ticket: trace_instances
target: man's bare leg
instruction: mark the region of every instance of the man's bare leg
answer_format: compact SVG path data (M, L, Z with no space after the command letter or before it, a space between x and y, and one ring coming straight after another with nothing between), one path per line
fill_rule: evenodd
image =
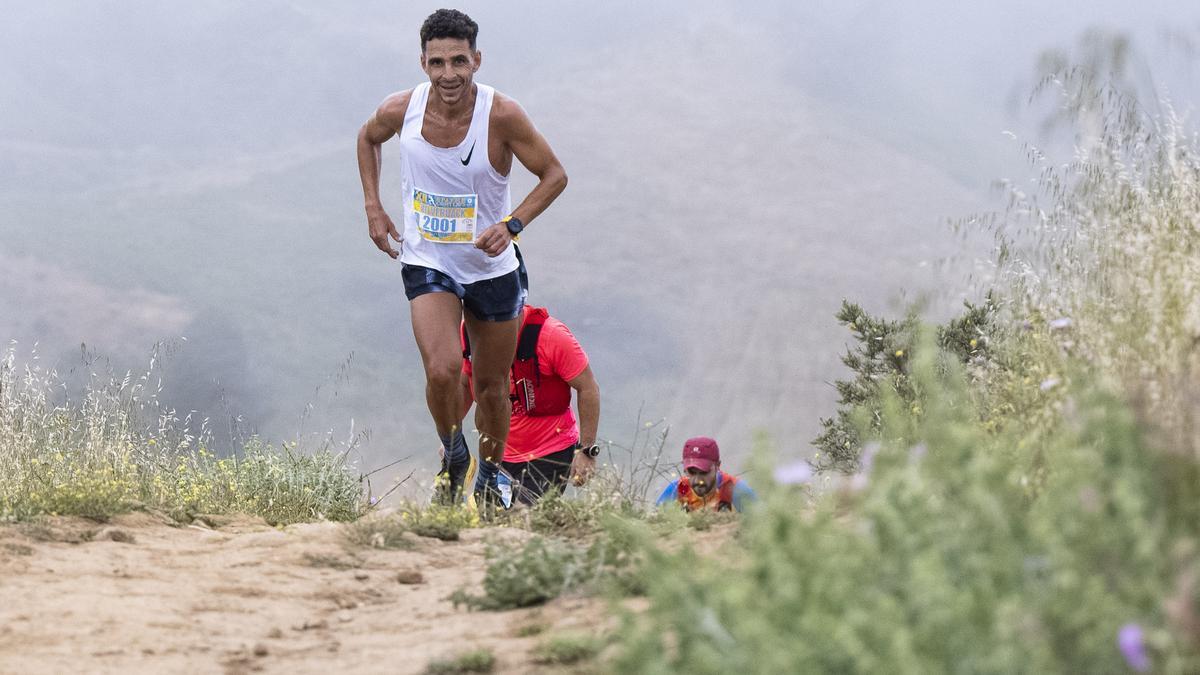
M463 312L461 302L452 292L432 292L415 297L410 303L413 331L421 356L426 378L426 395L427 405L446 454L442 469L451 489L441 497L445 503L456 502L463 486L460 481L469 470L470 457L461 430L462 390L460 380L462 365L462 353L459 336L459 327ZM456 480L450 478L453 467Z
M480 433L479 450L481 462L476 488L476 492L495 476L495 472L502 459L511 417L510 382L510 371L517 346L519 319L501 322L490 322L477 319L467 311L465 321L472 349L472 367L474 394L476 402L476 427Z

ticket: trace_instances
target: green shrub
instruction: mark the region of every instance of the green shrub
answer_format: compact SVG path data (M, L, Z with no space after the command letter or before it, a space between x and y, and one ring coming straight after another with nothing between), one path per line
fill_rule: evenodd
M885 395L894 395L916 413L916 392L908 375L908 365L920 328L919 318L912 313L900 321L872 317L856 304L844 301L836 319L851 331L858 344L841 359L854 374L854 379L835 381L839 397L839 409L834 417L820 420L824 431L812 442L818 450L815 464L819 469L851 472L857 468L864 435L869 440L879 434L882 417L881 403ZM990 293L982 304L965 303L964 313L936 329L937 342L946 355L964 364L974 364L975 368L985 368L992 355L989 346L995 333L996 296Z
M514 634L515 636L520 638L536 636L544 632L548 628L547 624L535 621L518 627Z
M612 509L606 508L608 502L598 502L588 497L595 493L589 492L576 499L569 499L553 491L543 496L529 509L513 509L511 521L537 533L549 535L571 537L583 537L599 531L601 516Z
M702 509L691 512L687 512L687 525L692 529L699 531L706 531L716 526L724 525L740 521L741 515L735 512L729 511L716 511L709 509Z
M489 562L483 583L483 596L471 596L460 590L452 598L455 604L465 604L474 609L497 610L535 606L557 597L566 590L580 583L585 570L585 553L575 545L558 540L536 536L523 545L505 545L489 547L487 555Z
M884 399L883 441L860 476L800 512L795 491L763 484L763 505L744 523L741 540L749 561L746 569L686 550L672 554L648 547L645 577L651 605L644 616L630 618L621 635L618 670L634 672L1029 672L1125 672L1116 635L1129 622L1145 627L1156 661L1179 672L1200 666L1178 626L1173 627L1161 604L1185 567L1172 561L1172 542L1197 538L1197 523L1182 532L1168 532L1167 504L1156 488L1169 468L1160 454L1147 451L1129 409L1098 385L1079 385L1060 400L1069 417L1036 447L1024 445L1021 430L984 431L971 407L966 376L957 369L944 370L933 356L919 357L910 370L924 413L914 417L896 395Z
M474 609L497 610L527 607L542 604L569 591L592 592L614 592L624 595L644 593L644 580L641 569L645 557L643 553L644 534L635 522L613 517L607 520L603 530L587 547L577 542L535 535L522 545L510 544L490 546L487 553L488 563L483 582L483 595L472 595L461 589L450 596L455 604L464 604Z
M580 489L574 498L568 498L555 492L549 492L528 508L517 508L506 513L503 522L541 534L569 538L587 538L602 530L607 519L614 515L641 517L645 514L644 507L637 498L626 491L629 487L614 469L601 467L586 486Z
M595 538L586 551L585 560L589 571L591 588L615 596L645 595L647 580L645 573L646 549L652 539L642 520L611 516L605 520L603 533Z
M421 505L409 502L400 508L400 517L405 527L419 536L439 539L445 541L458 541L461 529L480 526L478 514L464 505L447 505L435 504Z
M458 655L450 659L441 659L430 662L425 671L428 675L455 675L469 673L488 673L494 671L496 660L494 655L489 649L481 648Z
M598 654L603 645L603 641L593 635L566 633L552 636L535 647L532 653L532 659L535 663L557 665L569 665L592 659Z
M994 294L942 328L925 328L913 315L897 322L873 317L847 302L838 316L859 341L844 359L853 376L838 383L839 408L818 440L818 468L852 472L824 492L761 483L762 502L741 529L742 562L664 549L644 539L642 571L651 606L644 614L626 618L616 667L623 672L1128 672L1131 668L1200 673L1200 398L1200 170L1200 138L1184 127L1167 102L1161 117L1079 70L1067 70L1043 81L1060 95L1056 109L1081 119L1073 157L1059 162L1026 146L1038 177L1034 187L1009 183L1007 213L970 222L999 223Z
M346 525L344 529L346 540L349 544L382 549L404 549L411 548L413 543L412 538L406 536L410 530L400 515L394 514L385 516L368 516Z

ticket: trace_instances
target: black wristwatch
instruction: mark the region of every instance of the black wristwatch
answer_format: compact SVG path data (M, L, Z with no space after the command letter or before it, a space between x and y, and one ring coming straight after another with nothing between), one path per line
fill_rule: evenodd
M583 453L592 458L596 458L599 454L600 448L598 444L593 444L588 447L584 447L577 442L575 447L577 453Z
M510 215L502 220L506 226L511 235L516 236L520 234L524 228L524 225L520 219Z

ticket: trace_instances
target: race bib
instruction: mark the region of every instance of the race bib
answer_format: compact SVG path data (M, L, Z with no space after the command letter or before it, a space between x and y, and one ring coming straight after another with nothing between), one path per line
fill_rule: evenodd
M459 195L441 195L413 189L413 208L417 221L417 226L423 238L434 243L473 243L475 238L476 210L477 194Z

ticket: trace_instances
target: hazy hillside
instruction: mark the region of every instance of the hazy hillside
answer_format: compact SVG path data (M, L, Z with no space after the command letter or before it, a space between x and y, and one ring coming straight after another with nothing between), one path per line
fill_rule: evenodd
M167 384L181 409L199 408L218 417L242 414L247 427L277 437L293 435L307 403L314 405L306 431L372 429L365 463L433 448L398 269L367 240L353 153L353 133L385 94L418 82L416 27L429 8L369 2L347 10L318 3L111 3L10 4L0 35L0 83L20 104L0 107L0 336L42 340L42 352L70 361L83 340L126 364L141 364L154 340L187 335ZM769 431L791 453L805 453L819 416L831 410L843 341L831 315L844 295L874 306L959 284L969 255L945 278L933 273L939 258L954 251L943 222L977 206L998 128L975 148L955 145L985 103L919 89L873 107L855 106L865 86L881 96L904 90L890 82L835 83L840 67L865 68L854 12L822 14L765 5L748 14L726 6L525 5L464 7L480 20L485 61L479 79L518 97L551 140L572 177L568 191L522 240L531 266L534 302L547 304L573 327L590 353L605 393L602 436L627 441L638 409L671 420L677 437L702 433L719 435L736 461L756 427ZM384 178L387 203L397 209L394 154L388 154ZM517 199L531 183L523 173L513 183ZM911 70L894 61L885 71L898 78Z

